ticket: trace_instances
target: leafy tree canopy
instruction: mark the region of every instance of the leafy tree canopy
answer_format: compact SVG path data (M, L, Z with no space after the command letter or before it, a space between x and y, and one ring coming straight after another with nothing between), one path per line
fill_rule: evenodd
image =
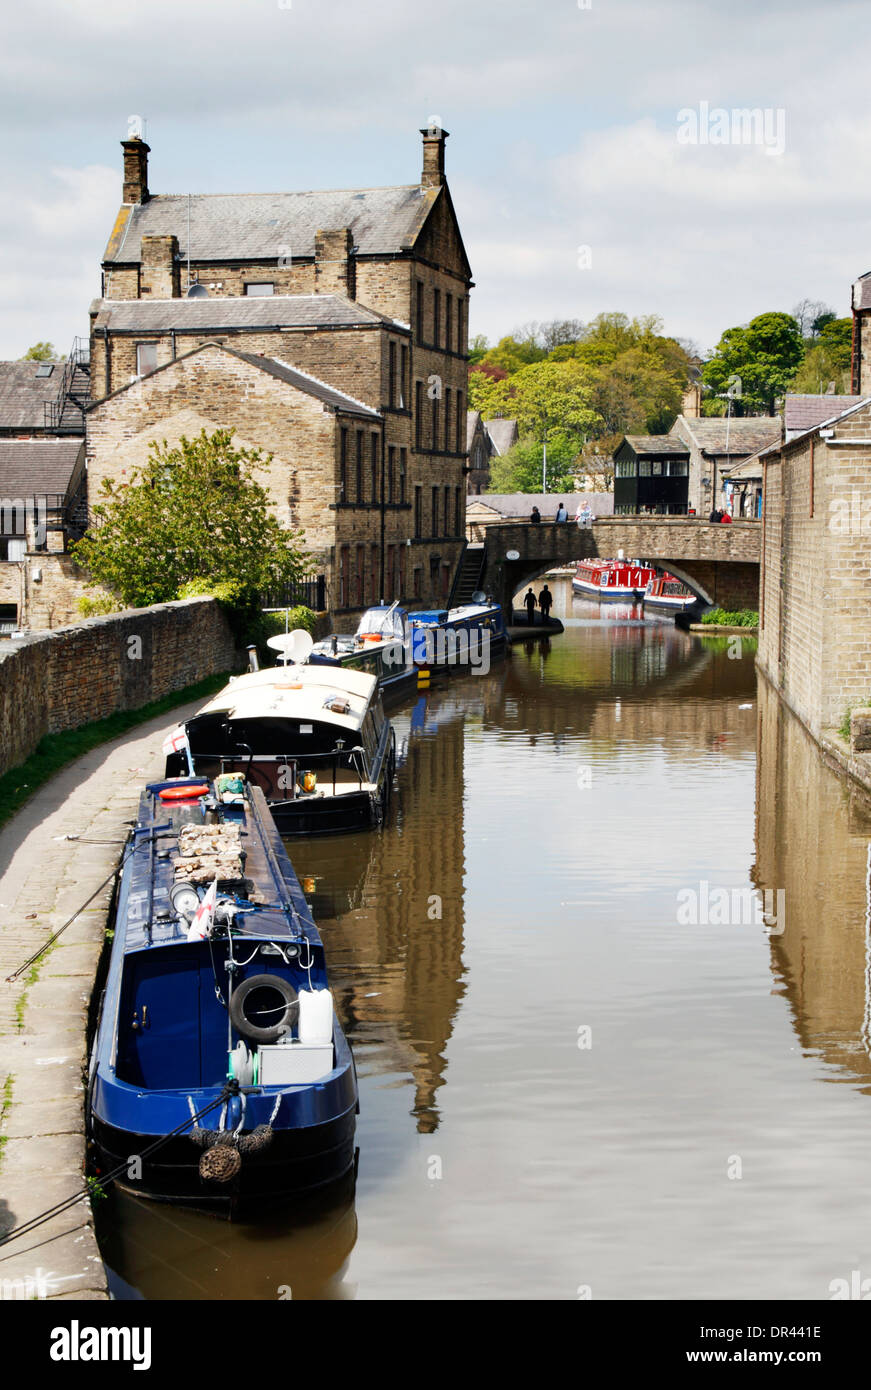
M789 388L804 354L804 346L798 322L793 316L780 312L768 312L753 318L748 325L729 329L724 332L711 358L703 367L702 374L704 384L720 396L731 395L736 403L736 409L748 415L761 410L773 415L776 401Z
M540 493L542 488L543 442L527 435L503 455L492 459L488 492L511 493L515 492ZM547 445L547 492L568 492L574 489L574 463L577 451L571 442L563 436L559 436Z
M209 436L204 430L193 441L182 436L176 448L154 442L147 462L125 485L104 480L101 502L94 507L95 524L73 548L74 558L92 578L130 607L174 600L185 585L200 580L213 584L232 582L237 592L252 598L259 590L299 578L302 568L298 534L284 530L270 511L268 492L251 474L268 468L271 460L259 451L234 448L232 430L219 430Z
M19 360L24 361L30 360L41 361L59 360L59 354L52 343L44 341L40 341L32 345Z

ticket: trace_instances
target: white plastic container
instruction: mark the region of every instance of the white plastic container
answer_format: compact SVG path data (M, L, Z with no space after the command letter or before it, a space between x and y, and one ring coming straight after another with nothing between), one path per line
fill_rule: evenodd
M331 1043L333 1036L333 998L330 990L325 989L316 991L299 990L299 1005L298 1034L300 1042L313 1043Z

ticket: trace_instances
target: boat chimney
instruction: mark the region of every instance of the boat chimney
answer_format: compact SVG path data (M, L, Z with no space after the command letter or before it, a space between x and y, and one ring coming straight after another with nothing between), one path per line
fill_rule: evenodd
M259 670L259 662L256 645L251 645L247 646L248 662L248 668L250 672L255 672Z

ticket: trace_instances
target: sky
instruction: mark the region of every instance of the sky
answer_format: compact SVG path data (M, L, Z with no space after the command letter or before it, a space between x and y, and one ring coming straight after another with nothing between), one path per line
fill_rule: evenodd
M729 0L440 0L436 5L384 0L44 0L4 9L0 50L0 178L0 359L17 358L35 341L49 339L65 355L74 336L88 334L88 304L99 292L100 259L121 200L121 149L131 115L146 119L152 193L263 191L409 184L421 177L420 127L435 118L448 132L446 172L475 279L469 329L493 341L530 321L590 318L604 311L659 315L666 331L709 351L725 328L810 297L848 315L851 283L871 267L871 88L856 65L871 32L867 0ZM751 122L732 117L742 110L761 113Z

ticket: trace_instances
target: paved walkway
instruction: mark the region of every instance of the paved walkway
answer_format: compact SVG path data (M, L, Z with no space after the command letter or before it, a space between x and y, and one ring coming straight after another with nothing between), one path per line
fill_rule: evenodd
M5 978L36 951L87 899L116 866L145 781L163 775L162 740L168 730L197 709L201 702L182 706L85 755L45 785L0 832L0 1233L13 1228L82 1188L85 1030L93 979L104 936L111 883L104 888L35 968L13 986ZM16 1297L106 1298L106 1283L87 1202L82 1202L32 1233L0 1247L0 1300Z

